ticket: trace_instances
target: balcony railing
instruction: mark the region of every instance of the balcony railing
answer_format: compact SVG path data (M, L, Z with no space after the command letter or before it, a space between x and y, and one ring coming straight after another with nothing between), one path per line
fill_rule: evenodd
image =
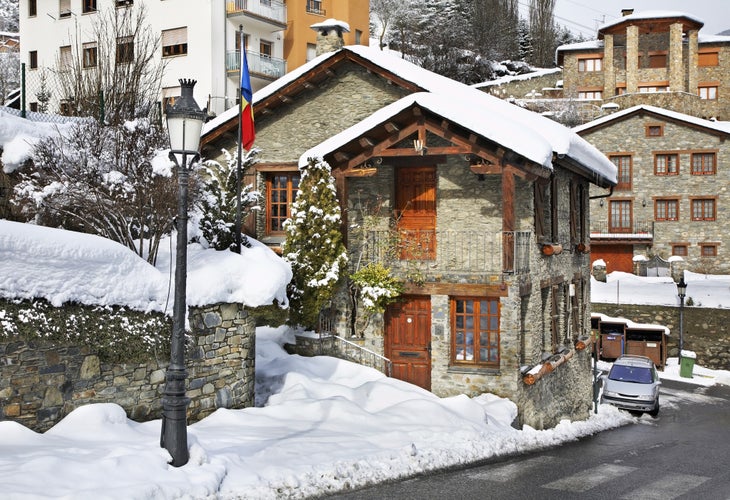
M306 7L306 12L309 13L322 16L326 16L326 10L322 8L322 4L321 0L307 0Z
M263 19L270 20L280 24L286 25L287 21L287 14L286 5L280 1L276 0L226 0L226 12L228 16L235 16L239 14L251 14L256 17Z
M654 231L654 221L648 220L631 221L627 224L619 225L615 224L609 224L609 220L592 220L590 231L592 238L629 239L653 239Z
M407 267L409 263L423 263L428 273L442 274L446 273L476 275L478 276L528 273L530 269L530 253L532 233L528 231L504 232L491 233L476 231L459 231L449 230L400 232L388 230L366 232L359 255L355 255L353 260L363 265L379 261L395 268L402 266Z
M253 76L257 76L270 79L276 79L282 76L286 73L286 60L260 54L255 52L247 51L246 55L250 74ZM240 72L241 60L240 51L228 51L226 55L226 70L229 72Z

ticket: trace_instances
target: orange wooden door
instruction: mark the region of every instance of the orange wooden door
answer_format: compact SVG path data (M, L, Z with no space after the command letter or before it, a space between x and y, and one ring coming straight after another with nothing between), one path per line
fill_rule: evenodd
M385 318L385 339L386 355L392 362L392 376L429 390L431 386L431 348L430 344L431 330L431 306L429 297L411 296L404 296L402 301L390 305L386 311Z
M604 260L606 264L606 272L609 273L616 271L620 271L629 273L633 273L633 249L632 245L603 245L597 244L591 246L591 262L600 259Z
M399 242L400 258L406 260L434 260L436 253L436 166L427 166L425 167L404 167L397 170L396 189L396 211Z

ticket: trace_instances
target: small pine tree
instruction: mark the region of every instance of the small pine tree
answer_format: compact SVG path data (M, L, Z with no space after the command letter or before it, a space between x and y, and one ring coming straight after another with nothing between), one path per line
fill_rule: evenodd
M203 237L210 246L218 250L235 249L236 245L235 224L237 205L236 193L237 173L237 156L223 150L226 160L225 165L212 160L205 162L201 175L203 179L202 192L196 207L200 212L199 226ZM250 185L242 186L241 193L241 219L245 219L251 210L256 210L261 199L261 194ZM245 154L242 158L242 174L258 161L256 157L260 150L255 148ZM242 246L249 246L246 237L242 235Z
M341 221L341 212L330 167L325 161L312 158L302 172L297 197L291 207L291 218L285 222L286 239L283 249L284 258L291 264L293 276L289 289L290 311L290 323L309 329L317 330L319 314L333 296L335 288L347 262L347 256L340 225Z

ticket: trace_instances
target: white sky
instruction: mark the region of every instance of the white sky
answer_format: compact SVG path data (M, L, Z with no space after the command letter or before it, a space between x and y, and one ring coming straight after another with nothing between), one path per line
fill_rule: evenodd
M599 2L592 0L556 0L555 15L557 23L565 26L575 33L581 33L589 39L595 38L597 27L605 23L611 22L621 17L621 10L625 8L633 8L636 13L649 10L676 11L685 12L699 18L705 23L700 32L705 35L714 35L730 28L730 9L727 0L603 0ZM526 13L531 0L519 0L521 12Z

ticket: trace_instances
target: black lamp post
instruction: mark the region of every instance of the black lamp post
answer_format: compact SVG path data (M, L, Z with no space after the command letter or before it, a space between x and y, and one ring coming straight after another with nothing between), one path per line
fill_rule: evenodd
M164 394L162 399L163 411L161 438L160 445L167 449L172 458L171 464L176 467L185 465L188 461L186 410L190 400L185 396L187 372L185 366L185 329L186 307L188 192L189 167L199 159L198 151L201 130L206 115L205 111L199 108L193 97L193 90L196 80L180 79L181 94L172 107L168 106L166 110L168 131L171 149L170 158L176 165L179 189L178 196L178 212L176 220L177 234L175 284L170 364L167 369ZM188 155L192 157L188 165Z
M680 301L679 331L679 352L678 359L681 365L683 346L683 318L684 300L686 296L686 291L687 285L684 280L684 276L682 275L679 282L677 284L677 290Z

